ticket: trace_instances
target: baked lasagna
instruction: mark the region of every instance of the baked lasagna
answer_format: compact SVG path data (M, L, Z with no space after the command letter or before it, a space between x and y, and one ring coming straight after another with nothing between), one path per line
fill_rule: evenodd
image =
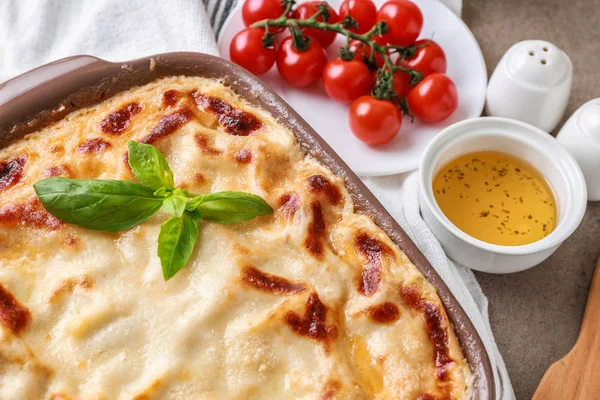
M0 399L420 399L470 399L473 377L437 292L405 255L368 216L357 213L343 180L302 151L293 134L268 113L251 105L219 81L197 77L168 77L121 93L98 104L80 110L0 150ZM163 280L156 242L161 223L168 217L162 211L140 226L118 233L91 231L64 222L45 212L31 185L44 178L58 176L74 178L135 180L125 158L129 139L154 145L164 154L174 173L176 186L197 193L244 191L262 196L276 212L235 226L201 222L199 240L189 263L169 282Z

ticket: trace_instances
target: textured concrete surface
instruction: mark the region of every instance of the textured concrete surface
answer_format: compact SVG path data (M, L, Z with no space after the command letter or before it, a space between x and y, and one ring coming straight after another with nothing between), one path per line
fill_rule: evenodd
M537 267L521 273L505 275L476 274L484 292L489 298L491 323L504 358L518 399L530 399L542 376L551 363L565 355L572 347L577 339L593 271L600 253L600 202L589 203L584 220L578 229L551 258ZM463 18L480 43L490 74L505 51L517 41L529 39L543 39L554 43L569 54L573 62L575 75L573 90L565 119L587 100L600 96L600 0L577 0L573 1L555 0L464 0Z

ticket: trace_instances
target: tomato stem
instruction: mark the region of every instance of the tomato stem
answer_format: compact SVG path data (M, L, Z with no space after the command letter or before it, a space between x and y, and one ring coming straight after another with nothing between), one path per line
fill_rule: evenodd
M289 28L292 38L293 46L300 51L306 51L312 39L306 36L301 29L297 26L291 26Z
M320 3L317 7L317 11L308 21L318 22L318 18L322 16L324 21L328 20L330 16L329 7L326 3Z

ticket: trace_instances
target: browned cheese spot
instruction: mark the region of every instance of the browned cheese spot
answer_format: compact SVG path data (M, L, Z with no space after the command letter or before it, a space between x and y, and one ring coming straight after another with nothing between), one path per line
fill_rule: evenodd
M400 292L401 296L406 304L411 308L416 310L420 310L422 302L424 301L422 297L421 290L419 287L413 284L409 284L401 287Z
M217 155L221 154L221 151L212 147L208 142L208 139L203 134L199 133L195 135L195 141L199 148L202 152L203 153L207 155Z
M287 218L292 218L300 206L300 200L299 196L295 193L291 192L292 193L286 193L280 196L278 203L279 204L278 213L283 216Z
M219 123L227 133L236 136L247 136L261 128L263 124L253 114L234 107L229 103L221 99L203 94L198 91L192 94L197 106L202 109L212 111L216 116Z
M111 113L99 123L98 127L102 132L117 135L122 133L129 125L131 121L142 109L142 108L139 104L134 102L124 106L120 109Z
M92 138L80 144L77 148L77 152L84 154L91 154L95 155L99 154L112 145L101 138Z
M62 282L53 292L48 301L50 303L51 303L57 300L62 296L73 292L76 287L80 287L84 289L88 290L94 287L95 281L90 277L86 275L81 276L67 279Z
M239 243L234 243L233 247L232 248L233 253L237 255L242 255L247 256L251 255L251 252L249 248Z
M28 309L19 303L10 292L8 292L0 283L0 323L7 328L14 334L16 335L22 332L28 325L31 319L31 315Z
M234 159L239 163L245 164L249 164L252 160L252 154L249 150L245 149L242 149L234 154Z
M391 302L384 302L369 307L366 311L368 316L375 322L383 324L390 324L396 321L400 318L400 311L399 307L395 304Z
M366 261L362 268L359 284L359 292L366 296L372 296L379 288L382 277L382 260L384 255L391 257L393 253L389 247L379 240L371 236L365 232L359 232L356 238L355 244L358 251Z
M23 204L10 204L0 209L0 225L5 225L13 227L19 224L36 227L37 228L45 228L49 230L57 230L63 225L62 221L48 213L43 207L37 197L36 197Z
M447 397L441 398L431 394L427 393L425 393L417 398L417 400L449 400L449 397Z
M163 383L164 382L160 379L155 379L151 384L140 393L136 394L132 399L133 400L149 400L153 399L157 397L157 392L160 387Z
M317 200L311 204L312 216L312 220L308 226L308 230L304 245L309 252L316 258L320 260L323 258L324 249L323 240L325 235L326 227L323 213L321 205Z
M206 178L202 174L198 172L194 172L192 176L192 181L195 183L200 184L205 182L206 180Z
M302 292L308 288L302 283L297 283L290 281L285 278L267 273L253 266L247 266L243 268L241 276L243 282L248 285L263 292L279 294L292 294Z
M182 95L182 93L176 90L172 89L168 90L163 93L163 102L162 100L163 105L170 107L176 105L179 101Z
M326 305L321 302L317 293L313 292L308 297L306 303L306 309L303 316L291 311L287 313L285 318L287 323L292 330L299 335L307 337L317 341L326 343L337 338L337 328L333 325L327 325L327 316L328 310Z
M173 133L190 121L194 116L192 111L188 107L183 107L161 117L158 122L151 130L149 134L140 140L141 143L152 144L165 137Z
M320 400L330 400L334 398L341 388L341 384L339 381L335 380L328 380L325 384L323 388L320 396Z
M75 236L69 233L63 237L63 243L67 246L71 248L76 248L79 244L79 239Z
M122 161L126 164L129 169L131 170L131 168L128 161L129 160L128 156L128 152L124 153L122 157Z
M41 176L44 178L54 177L57 176L61 176L68 177L70 174L68 167L61 165L56 165L58 166L53 166L48 168L42 172Z
M4 190L16 184L20 181L23 176L24 167L27 161L27 157L24 154L14 159L4 161L0 161L0 191Z
M435 361L434 359L437 372L437 378L441 381L447 380L447 367L452 361L449 355L448 340L448 333L445 327L446 318L444 312L436 305L422 297L421 290L415 285L406 285L401 288L400 293L406 304L410 307L422 313L430 341L434 347Z
M321 194L325 196L332 205L336 205L340 203L341 199L341 193L339 188L331 183L325 176L317 174L318 175L313 175L308 178L308 187L311 192L317 194Z

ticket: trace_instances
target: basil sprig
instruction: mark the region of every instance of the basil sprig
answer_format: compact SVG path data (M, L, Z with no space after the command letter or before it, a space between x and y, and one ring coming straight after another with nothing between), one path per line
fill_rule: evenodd
M165 158L154 146L133 141L129 141L128 146L128 162L132 171L138 180L144 185L151 189L158 190L162 188L169 190L174 189L174 183L173 174Z
M272 208L260 197L254 194L228 191L218 193L206 194L200 195L188 202L186 209L190 210L196 210L201 214L203 219L207 221L217 222L223 224L231 224L251 220L257 215L271 214Z
M89 229L113 232L129 229L143 223L160 209L164 200L154 196L154 191L136 182L113 180L83 180L54 177L42 180L34 184L35 191L44 207L49 213L60 219Z
M174 216L162 224L158 240L158 255L161 261L164 279L167 280L174 276L188 261L192 253L198 238L198 218L190 213L186 213L181 216Z
M153 146L132 141L128 141L128 161L133 173L142 184L130 181L112 180L89 180L54 177L41 180L34 184L34 188L43 206L49 213L62 220L89 229L113 232L126 230L141 224L161 209L174 215L162 224L158 240L158 256L160 260L164 279L169 281L189 260L199 236L199 220L228 224L251 220L256 217L270 214L274 211L261 197L248 193L231 191L216 193L195 195L174 186L173 174L164 156Z

